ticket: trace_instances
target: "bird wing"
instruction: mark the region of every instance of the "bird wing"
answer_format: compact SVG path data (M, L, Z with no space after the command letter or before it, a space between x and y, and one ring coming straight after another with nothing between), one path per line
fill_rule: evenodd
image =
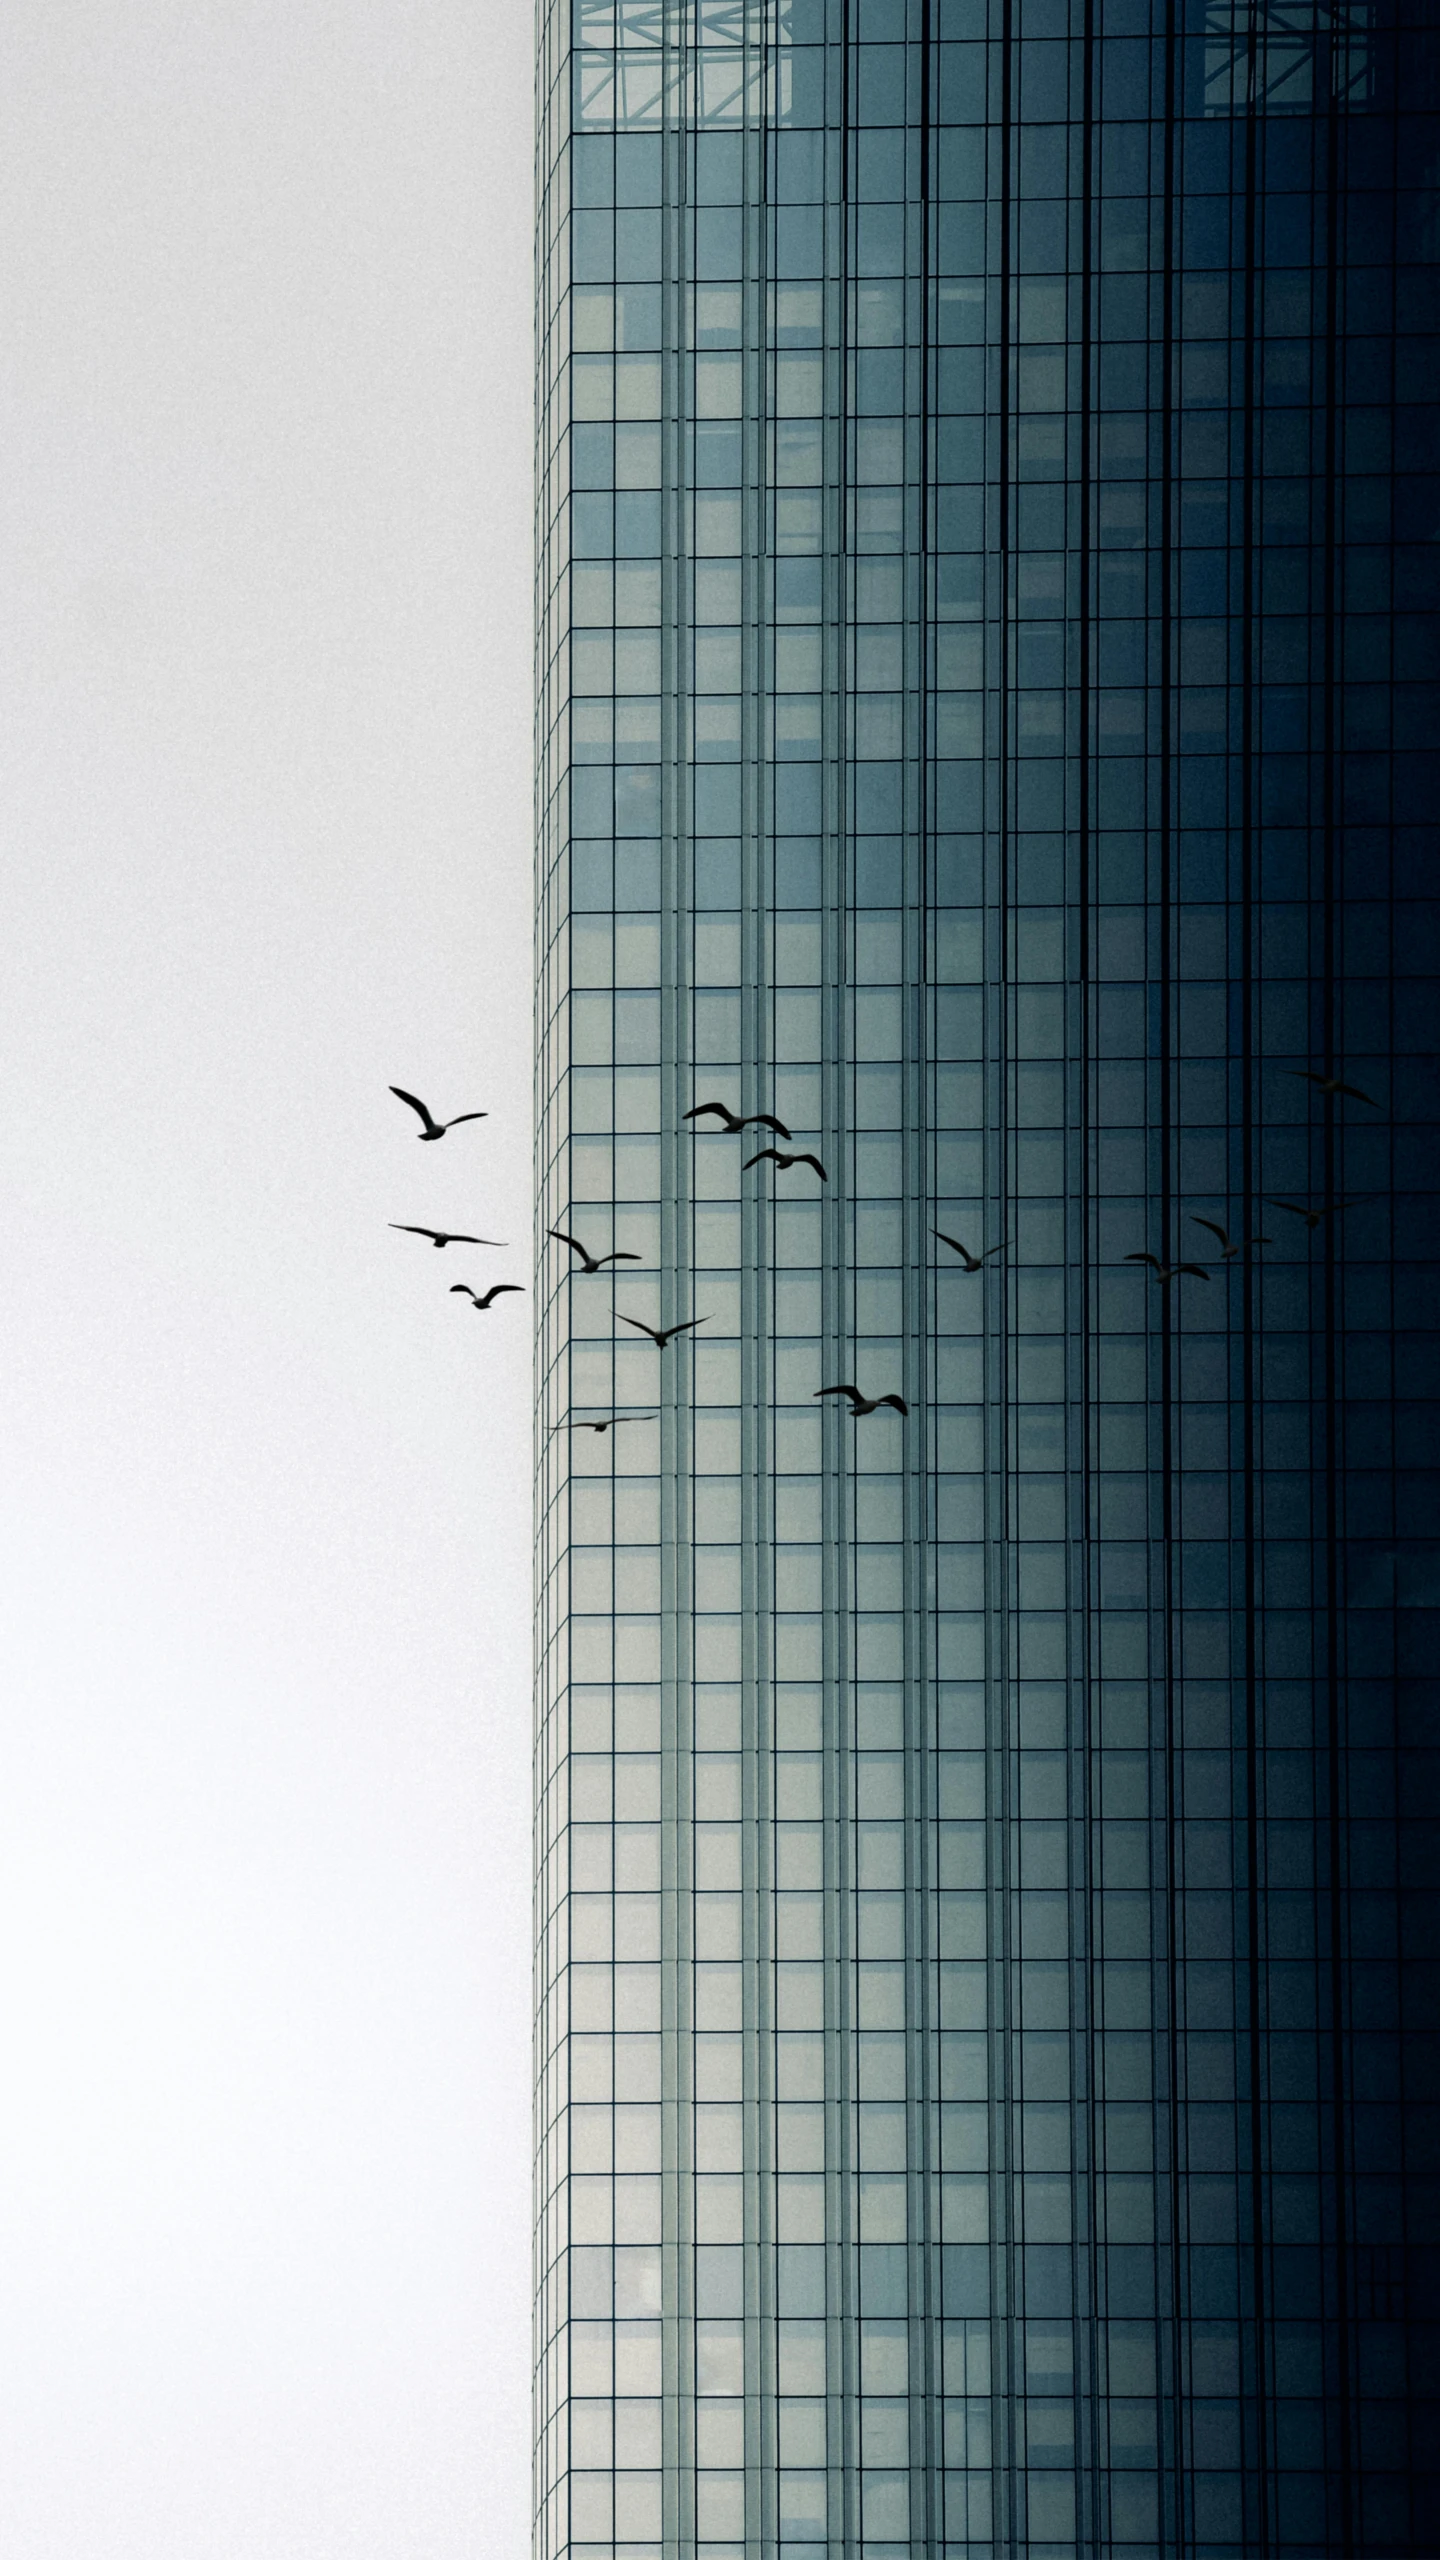
M662 1343L662 1334L644 1321L623 1315L617 1310L617 1320L645 1333L650 1339L658 1344Z
M1229 1250L1230 1240L1227 1233L1221 1225L1207 1218L1192 1216L1192 1223L1199 1224L1217 1238L1223 1249Z
M1374 1097L1337 1077L1327 1077L1311 1070L1289 1070L1292 1075L1309 1082L1330 1097L1342 1096L1359 1100L1375 1108L1380 1108Z
M744 1163L741 1170L748 1170L769 1158L784 1163L778 1151L773 1145L761 1149Z
M944 1242L959 1254L968 1269L973 1267L976 1259L962 1242L943 1231L935 1230L934 1232L939 1240Z
M458 1283L450 1285L449 1294L466 1294L476 1299L478 1294L467 1284ZM477 1303L482 1303L477 1299Z
M892 1407L903 1416L908 1416L908 1406L905 1400L898 1394L890 1394L877 1400L879 1405Z
M791 1130L773 1115L765 1113L753 1113L743 1121L740 1126L761 1126L772 1130L780 1137L789 1142L792 1136Z
M1159 1273L1162 1267L1157 1257L1151 1253L1138 1251L1125 1254L1124 1259L1145 1264Z
M1271 1195L1264 1195L1267 1205L1277 1206L1304 1219L1308 1219L1311 1213L1308 1207Z
M1188 1262L1180 1262L1174 1268L1175 1273L1200 1277L1210 1281L1211 1273L1204 1267Z
M409 1106L419 1115L427 1130L435 1130L439 1126L423 1101L400 1088L391 1086L391 1092Z
M394 1231L412 1233L434 1239L445 1231L433 1230L427 1227L394 1221L388 1222ZM456 1238L447 1238L447 1241L476 1241L476 1239Z
M597 1258L596 1267L601 1267L605 1264L623 1260L634 1260L638 1261L641 1257L636 1252L621 1250L616 1250L604 1256Z
M487 1308L498 1295L509 1293L524 1293L521 1284L509 1284L501 1283L492 1285L482 1298L477 1298L477 1304Z
M866 1400L855 1385L847 1383L839 1383L823 1387L816 1392L817 1397L844 1395L856 1406L864 1404Z
M445 1126L447 1130L463 1123L474 1121L489 1115L487 1111L473 1111L455 1115Z
M978 1258L982 1261L1003 1254L1007 1248L1003 1241L994 1247L987 1250Z
M564 1231L552 1230L546 1231L555 1239L564 1242L587 1262L591 1259L587 1250L576 1238Z
M707 1315L694 1319L687 1320L668 1329L671 1335L677 1335L693 1329L710 1320Z
M825 1169L818 1158L812 1153L802 1153L790 1158L790 1165L807 1164L815 1170L822 1182L828 1179Z
M682 1114L682 1119L688 1121L705 1116L716 1116L723 1120L727 1128L731 1127L734 1117L728 1106L718 1102L708 1102L701 1105L694 1106Z

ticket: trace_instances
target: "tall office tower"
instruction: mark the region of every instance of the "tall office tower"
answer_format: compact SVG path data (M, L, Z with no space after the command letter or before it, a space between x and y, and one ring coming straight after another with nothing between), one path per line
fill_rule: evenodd
M540 1145L537 2529L542 2560L1313 2559L1440 2551L1435 2393L1436 1682L1435 879L1437 51L1419 0L865 0L548 0L539 27ZM783 1122L730 1130L710 1104Z

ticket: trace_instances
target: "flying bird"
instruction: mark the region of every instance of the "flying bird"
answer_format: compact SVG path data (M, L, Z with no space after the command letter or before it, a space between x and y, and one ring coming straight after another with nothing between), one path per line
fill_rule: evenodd
M828 1179L824 1167L812 1152L785 1153L772 1145L760 1150L742 1165L742 1170L747 1170L768 1159L773 1159L781 1172L786 1172L798 1165L807 1165L814 1170L822 1182Z
M659 1419L657 1414L613 1414L598 1420L583 1420L571 1417L553 1427L557 1431L567 1428L589 1430L601 1435L614 1427L627 1422L637 1422Z
M684 1121L693 1121L709 1115L722 1121L724 1133L738 1134L747 1127L757 1126L768 1128L787 1141L793 1136L791 1130L776 1117L766 1113L739 1115L722 1101L713 1101L690 1108L681 1116Z
M1308 1232L1312 1233L1329 1217L1355 1204L1360 1195L1324 1203L1318 1208L1267 1195L1267 1205L1277 1206L1303 1219Z
M427 1238L437 1250L453 1243L465 1243L503 1248L503 1240L487 1239L466 1234L434 1230L427 1227L396 1222L388 1222L395 1231L410 1233Z
M1334 1076L1327 1077L1311 1070L1285 1070L1299 1080L1308 1081L1328 1098L1344 1097L1355 1099L1375 1109L1380 1107L1375 1099L1361 1089Z
M959 1256L966 1272L972 1274L981 1270L985 1262L1004 1252L1006 1248L1003 1242L977 1255L971 1252L962 1241L939 1230L934 1230L937 1238L952 1248Z
M424 1102L412 1094L392 1086L390 1091L418 1114L423 1124L418 1134L422 1142L439 1140L454 1126L488 1116L487 1112L477 1111L461 1114L444 1123L437 1122Z
M547 1230L549 1234L557 1240L564 1242L579 1256L582 1269L588 1275L594 1275L607 1265L622 1260L641 1260L637 1253L618 1250L596 1257L574 1236L559 1230Z
M674 1338L710 1320L705 1316L661 1328L653 1327L643 1320L621 1314L617 1311L618 1320L644 1333L662 1350Z
M908 1415L908 1406L903 1398L896 1393L868 1400L853 1384L841 1383L823 1387L816 1392L816 1397L843 1396L849 1399L852 1412L856 1419L872 1415L884 1407L891 1407L904 1416Z
M1209 1219L1196 1216L1191 1221L1202 1226L1216 1238L1221 1248L1221 1260L1227 1262L1258 1246L1270 1243L1272 1238L1262 1235L1235 1239L1230 1236L1222 1225Z
M1141 1263L1149 1267L1160 1285L1164 1286L1178 1276L1185 1275L1199 1277L1208 1281L1211 1276L1208 1270L1197 1264L1182 1261L1168 1267L1163 1266L1155 1255L1147 1252L1132 1252L1123 1257L1128 1261Z
M475 1291L466 1284L451 1284L450 1294L465 1294L471 1298L477 1310L486 1311L500 1294L511 1293L524 1293L521 1284L498 1283L491 1286L483 1295Z

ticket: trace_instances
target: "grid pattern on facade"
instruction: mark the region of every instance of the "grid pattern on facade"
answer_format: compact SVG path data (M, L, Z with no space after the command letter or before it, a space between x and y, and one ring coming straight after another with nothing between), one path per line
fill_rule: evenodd
M545 2560L819 2550L874 2559L1420 2552L1431 2529L1419 2322L1431 2271L1414 2155L1435 1928L1422 1850L1433 1673L1433 890L1435 37L1379 10L1158 13L932 0L576 4L543 15L540 62L540 881L537 2546ZM743 1163L771 1134L683 1116L708 1101L775 1116L825 1169ZM839 1379L908 1404L855 1420L816 1393Z

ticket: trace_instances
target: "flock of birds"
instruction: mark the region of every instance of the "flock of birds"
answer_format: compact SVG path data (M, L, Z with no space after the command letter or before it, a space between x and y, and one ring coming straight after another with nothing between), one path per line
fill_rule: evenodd
M751 1130L769 1131L773 1140L745 1158L742 1172L772 1161L779 1176L805 1167L826 1183L827 1171L815 1152L795 1149L792 1131L772 1113L739 1114L721 1100L697 1103L682 1115L686 1123L719 1122L721 1135L740 1136ZM815 1391L815 1400L843 1398L856 1421L889 1409L906 1418L909 1408L898 1392L869 1397L853 1382L834 1382ZM597 1254L572 1232L551 1228L546 1232L575 1256L575 1276L596 1277L619 1263L639 1261L639 1254L620 1248ZM1265 1234L1234 1236L1215 1219L1193 1215L1191 1222L1215 1237L1222 1268L1238 1262L1274 1240ZM1312 1204L1264 1194L1265 1204L1300 1218L1309 1234L1367 1195L1354 1195ZM488 1117L485 1111L467 1111L440 1122L418 1096L393 1085L389 1090L421 1119L420 1142L436 1142L460 1125ZM1183 1276L1209 1282L1213 1273L1200 1261L1180 1260L1167 1264L1150 1251L1133 1251L1123 1259L1146 1267L1162 1290ZM711 1321L705 1314L667 1325L655 1325L613 1309L618 1322L648 1338L662 1355L670 1343ZM437 1249L463 1244L503 1250L503 1240L392 1220L396 1231L421 1237ZM1284 1071L1314 1086L1327 1101L1349 1099L1379 1109L1374 1097L1339 1077L1310 1069ZM936 1239L955 1253L965 1274L974 1276L1009 1249L1003 1242L976 1252L955 1236L935 1228ZM585 1429L601 1435L624 1423L656 1420L657 1415L613 1412L598 1419L570 1416L555 1429ZM460 1281L449 1292L467 1296L477 1312L487 1312L503 1294L523 1294L522 1284L500 1281L481 1292Z
M1326 1220L1357 1204L1366 1194L1324 1201L1318 1206L1263 1194L1264 1205L1279 1208L1300 1219L1310 1235L1316 1232ZM1233 1237L1220 1222L1194 1215L1190 1222L1207 1230L1218 1241L1221 1266L1231 1264L1275 1239L1267 1235ZM1315 1087L1329 1102L1342 1098L1355 1100L1377 1110L1379 1106L1374 1097L1340 1078L1311 1069L1283 1071ZM1212 1273L1202 1262L1179 1260L1167 1266L1150 1252L1131 1252L1123 1258L1147 1266L1162 1288L1184 1275L1210 1281Z
M695 1104L681 1116L692 1125L712 1119L720 1122L720 1134L740 1136L750 1129L764 1129L786 1142L785 1147L767 1144L745 1159L741 1171L748 1171L772 1160L781 1176L801 1167L811 1169L822 1183L829 1179L823 1164L814 1152L793 1149L793 1132L770 1113L739 1114L721 1100ZM816 1390L817 1398L844 1397L858 1419L890 1406L904 1416L909 1408L897 1393L869 1399L854 1383L840 1382ZM590 1277L619 1262L639 1260L637 1255L619 1248L601 1256L591 1252L582 1240L569 1232L553 1228L546 1231L578 1257L578 1273ZM618 1321L647 1336L662 1353L673 1339L696 1330L710 1320L707 1314L659 1327L614 1310ZM624 1422L655 1420L656 1414L612 1414L599 1420L572 1421L571 1426L602 1434Z
M448 1121L437 1121L423 1100L403 1089L391 1086L389 1090L419 1116L422 1126L418 1134L421 1142L436 1142L457 1126L489 1116L486 1111L472 1111L455 1115ZM391 1221L394 1231L420 1236L438 1250L453 1244L467 1244L503 1249L505 1241L425 1226ZM501 1281L481 1293L460 1282L451 1285L450 1294L466 1294L478 1311L488 1311L501 1294L523 1294L522 1284Z
M738 1114L721 1101L699 1103L683 1115L691 1123L717 1118L726 1134L737 1135L756 1127L788 1142L785 1149L770 1143L746 1158L743 1171L772 1160L781 1175L806 1166L823 1182L828 1179L825 1167L812 1151L788 1151L793 1133L772 1113ZM546 1231L573 1253L577 1276L597 1276L616 1264L640 1260L636 1253L620 1248L596 1254L575 1234L553 1228ZM466 1111L441 1122L419 1096L392 1085L389 1090L421 1119L420 1142L436 1142L457 1126L488 1117L485 1111ZM869 1399L852 1383L836 1383L817 1390L819 1398L843 1396L858 1419L890 1406L904 1416L909 1408L898 1393ZM462 1244L503 1249L503 1240L411 1223L390 1221L393 1230L420 1237L436 1249ZM615 1309L616 1321L646 1336L662 1354L671 1342L710 1321L705 1315L659 1327ZM556 1429L575 1428L603 1434L623 1423L657 1419L654 1414L612 1413L598 1419L571 1416ZM524 1293L519 1283L498 1282L482 1293L463 1283L453 1283L450 1294L466 1294L477 1311L486 1312L502 1294ZM979 1269L984 1258L972 1258L957 1244L969 1267Z

